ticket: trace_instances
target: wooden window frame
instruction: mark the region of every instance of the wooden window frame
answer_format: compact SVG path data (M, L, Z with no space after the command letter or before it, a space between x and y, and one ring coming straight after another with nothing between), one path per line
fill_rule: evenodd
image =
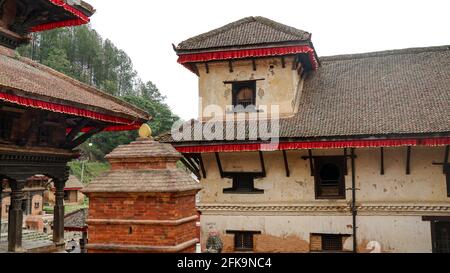
M450 221L450 216L422 216L422 220L425 221L429 221L430 223L431 234L432 252L435 253L443 253L438 248L438 241L437 243L438 237L438 225L441 223L449 223Z
M315 199L346 199L345 180L346 158L342 156L318 156L314 158L314 170L315 192ZM320 177L321 167L326 164L332 164L336 165L339 169L340 173L340 177L338 181L338 195L329 195L325 196L321 194L322 180Z
M12 137L12 133L14 125L15 119L19 118L20 114L12 112L4 111L0 111L0 140L7 141L11 141Z
M256 80L251 80L247 81L240 81L232 82L232 104L234 109L239 106L243 106L248 112L247 106L245 106L241 104L237 101L237 96L240 90L244 88L248 88L252 90L252 100L250 105L252 105L256 108Z
M226 173L226 177L228 177L232 179L232 187L223 189L223 193L247 194L253 194L264 193L264 190L262 189L255 188L254 183L254 179L260 175L259 173L243 172L236 172L234 173ZM239 185L240 183L243 179L247 179L249 180L244 182L248 183L248 187L243 187Z
M233 241L233 245L234 251L243 252L253 252L254 250L254 235L257 234L261 234L261 232L259 231L239 230L227 230L226 233L229 234L233 234L234 236ZM240 236L242 236L242 246L238 246L238 241L237 241ZM246 243L251 246L249 247L245 247L245 243L244 242L246 236L249 241Z

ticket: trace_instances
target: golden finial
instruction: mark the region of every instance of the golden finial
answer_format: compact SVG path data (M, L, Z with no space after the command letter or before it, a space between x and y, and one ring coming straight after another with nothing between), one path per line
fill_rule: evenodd
M151 138L152 132L152 131L149 125L145 123L143 124L142 124L139 130L139 137L142 138Z

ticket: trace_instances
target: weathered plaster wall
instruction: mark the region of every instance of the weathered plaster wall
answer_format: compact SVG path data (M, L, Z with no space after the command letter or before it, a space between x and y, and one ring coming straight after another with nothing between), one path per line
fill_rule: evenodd
M356 149L357 158L355 162L357 195L357 201L367 203L423 203L443 203L448 204L449 200L446 195L445 177L442 172L442 166L432 165L432 161L441 161L444 153L444 147L413 147L411 154L411 174L406 176L406 147L399 148L384 148L385 175L380 175L380 150L373 148ZM207 178L200 180L204 187L200 194L200 203L222 203L226 204L241 203L262 203L329 204L345 204L351 200L351 194L347 191L346 200L315 200L314 187L314 177L310 175L309 160L304 160L300 157L308 155L306 150L293 150L287 152L290 173L290 177L286 177L282 151L264 152L264 157L267 177L255 180L255 187L265 190L264 194L223 194L221 189L231 187L231 179L221 178L219 173L214 154L203 154L203 159L207 173ZM261 171L258 152L246 152L244 153L220 153L220 157L224 171ZM343 155L343 149L331 149L329 150L313 150L313 155ZM348 174L345 178L346 188L351 187L351 167L350 160L348 160Z
M213 230L219 230L224 243L223 252L234 252L233 234L225 234L226 230L258 230L262 233L254 235L254 252L310 252L310 233L327 233L352 235L351 216L335 216L329 215L307 216L303 215L291 216L268 215L264 216L251 215L247 216L202 215L201 220L202 235L201 242L203 250L205 247L208 231ZM367 245L371 240L379 243L382 252L431 252L430 222L423 222L419 216L362 216L358 218L358 229L357 244L359 252L370 252L374 249L368 249ZM344 243L344 251L352 251L352 237L348 236Z
M206 68L202 65L198 65L199 73L199 98L201 98L201 108L199 112L201 118L202 112L208 105L219 105L223 110L222 115L225 114L226 106L232 105L232 88L231 84L224 84L224 81L239 81L257 79L265 79L256 81L256 106L268 105L267 113L270 113L270 105L279 105L280 115L293 115L295 93L300 86L299 84L300 78L296 70L292 70L293 57L285 57L285 67L283 68L280 58L259 58L255 60L257 69L253 71L252 60L233 61L233 72L230 72L228 62L212 62L208 64L210 73L206 73ZM203 118L211 117L207 115Z
M304 160L300 157L307 154L307 150L287 151L291 177L286 177L282 152L264 152L267 177L255 180L255 187L266 190L263 194L223 194L222 189L231 186L231 179L221 179L217 166L214 154L202 154L208 177L201 180L203 187L199 194L199 208L201 212L202 244L206 239L209 231L213 229L224 233L225 251L232 251L233 235L225 234L225 230L260 230L263 234L255 236L255 251L272 252L309 251L309 239L311 233L331 233L352 234L352 221L349 206L351 199L351 192L347 191L346 200L316 200L314 192L314 177L310 175L309 160ZM411 175L406 175L406 147L384 149L385 175L380 175L380 150L373 148L356 149L357 157L355 161L358 215L357 219L358 233L357 242L359 251L367 253L366 244L371 241L378 241L383 252L431 252L431 238L430 223L422 220L422 215L449 215L450 200L447 196L445 178L441 166L432 165L432 161L441 161L444 153L444 147L412 147L411 158ZM261 171L258 152L219 153L224 171ZM329 150L313 150L313 155L343 155L343 149L331 149ZM351 163L348 159L348 174L346 178L346 189L351 187ZM343 247L349 251L353 245L351 236Z

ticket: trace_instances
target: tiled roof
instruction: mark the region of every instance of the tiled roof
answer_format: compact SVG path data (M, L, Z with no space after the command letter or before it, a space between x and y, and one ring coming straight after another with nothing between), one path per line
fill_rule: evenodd
M291 42L308 41L310 37L310 33L279 23L263 17L247 17L216 29L199 35L186 40L180 43L177 48L177 51L184 51L217 48L243 46L249 46L269 44Z
M116 170L107 172L100 175L85 188L82 192L87 193L103 193L107 192L111 193L118 192L139 193L154 192L176 192L192 190L196 190L201 188L200 184L192 178L189 174L182 170L176 168L172 169L135 170Z
M370 53L324 57L320 58L321 62L319 69L310 73L305 80L303 91L297 102L299 111L292 117L280 119L280 138L324 138L357 137L400 135L450 133L450 46L435 47L404 49ZM163 135L158 139L162 141L173 142L169 135ZM246 132L257 130L251 126L246 126Z
M79 189L83 188L83 184L78 180L78 178L73 175L70 175L67 181L66 180L65 188L79 188Z
M88 210L87 208L83 208L67 214L64 217L64 227L69 229L78 228L82 228L86 227L86 220L88 216Z
M0 88L12 89L24 94L25 96L52 102L57 101L69 106L75 106L83 109L90 110L104 114L121 117L133 120L145 121L149 119L149 115L144 111L124 101L97 89L87 85L45 66L24 57L18 57L14 55L14 51L0 47Z

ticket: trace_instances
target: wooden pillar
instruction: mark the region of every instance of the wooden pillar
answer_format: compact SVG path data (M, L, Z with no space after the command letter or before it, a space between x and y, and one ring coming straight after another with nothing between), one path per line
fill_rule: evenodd
M55 204L54 208L53 229L53 242L59 246L64 245L64 194L65 180L54 180L55 192Z
M24 194L23 193L23 189L27 180L15 180L17 181L10 180L11 193L8 220L8 252L22 252L22 229L23 217L22 202Z

